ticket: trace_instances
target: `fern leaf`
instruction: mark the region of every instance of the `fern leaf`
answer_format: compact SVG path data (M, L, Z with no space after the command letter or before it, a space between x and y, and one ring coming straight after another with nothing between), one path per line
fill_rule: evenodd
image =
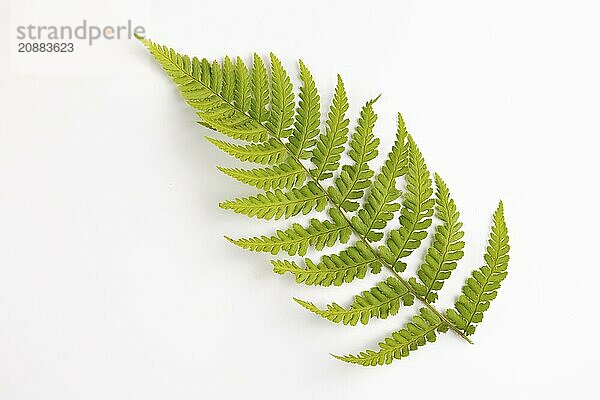
M245 64L241 58L237 57L235 65L235 81L234 104L239 110L245 113L250 110L251 100L251 93L250 74Z
M253 60L253 64L251 76L251 87L252 93L250 109L250 114L253 118L261 123L269 119L267 107L270 101L269 84L269 79L266 68L260 56L259 57L255 52Z
M346 309L335 303L329 304L325 310L320 309L312 303L294 298L295 301L310 311L318 315L335 323L342 323L345 325L356 325L359 321L363 324L367 324L371 318L377 318L384 319L391 315L396 315L402 305L407 306L413 305L414 297L403 283L394 277L390 277L384 281L380 282L374 287L367 291L363 291L360 295L355 296L354 301L350 307Z
M224 100L229 103L233 103L235 90L235 67L233 63L230 58L226 56L223 62L222 70L223 72L223 83L222 87L221 94Z
M216 167L221 171L227 175L239 181L263 190L291 188L298 185L302 184L306 178L306 173L304 169L295 162L285 162L270 168L247 169Z
M303 283L307 285L311 285L328 286L332 285L339 286L345 283L349 283L356 279L363 279L368 271L375 274L381 272L381 264L373 253L371 249L361 242L357 242L355 245L351 246L337 254L323 256L319 263L314 263L309 259L305 259L306 268L302 268L294 262L286 260L282 261L278 260L271 261L274 267L273 271L280 274L289 273L294 275L297 283Z
M431 225L434 201L431 197L432 193L430 174L426 166L422 155L412 138L408 134L409 154L409 163L406 178L407 185L402 204L403 205L400 217L400 228L395 230L391 231L385 246L380 246L380 255L398 272L405 271L406 265L402 260L420 246L421 242L427 235L426 229Z
M310 72L303 62L299 60L300 76L303 84L299 94L300 100L296 112L296 117L293 132L289 139L288 146L293 156L299 159L306 159L310 158L310 152L308 151L316 142L316 137L319 133L320 119L320 100L314 80Z
M437 337L437 332L445 332L447 328L439 317L435 315L432 311L426 308L421 308L419 315L414 315L411 321L400 330L394 333L379 344L379 351L365 350L357 355L335 356L334 357L343 361L364 366L374 366L378 365L389 364L395 359L400 359L408 356L410 352L415 350L429 342L434 342Z
M311 219L308 227L304 227L296 223L290 228L286 230L278 230L275 236L265 236L249 238L235 239L226 238L231 242L245 249L260 252L268 252L275 255L282 251L286 251L290 256L297 255L304 256L310 246L314 247L317 250L321 250L325 247L330 247L339 242L346 243L349 239L351 230L345 220L324 221L320 221L316 219Z
M364 206L352 219L352 224L358 232L369 241L374 242L380 240L384 235L379 231L386 227L389 221L393 219L393 214L400 209L400 204L396 202L401 193L396 187L396 180L407 172L408 160L408 147L406 143L407 132L405 126L402 116L398 113L398 126L396 140L380 172L375 179L366 198Z
M313 150L312 162L315 166L311 173L315 180L318 181L329 178L333 176L333 172L339 168L339 162L347 140L349 120L344 116L349 106L343 82L338 74L338 80L331 106L328 115L325 132L320 135L315 148Z
M300 213L307 214L312 210L323 211L327 203L327 199L325 193L312 182L300 188L293 188L288 191L283 191L278 189L253 196L223 202L218 205L224 209L228 209L241 214L262 219L279 219L283 217L287 219Z
M376 157L378 153L377 147L379 143L379 139L374 137L373 130L377 117L373 110L373 105L377 98L368 102L363 106L357 127L350 142L350 149L348 154L353 161L352 165L344 165L340 174L334 181L334 185L328 189L328 193L334 202L346 211L355 211L360 206L356 200L362 198L365 189L369 187L370 180L374 173L368 166L368 162Z
M291 132L291 128L294 118L294 106L295 108L293 89L290 79L281 62L272 52L270 55L272 82L272 96L271 103L270 118L265 124L274 134L278 138L288 137Z
M281 162L287 158L287 150L281 143L274 139L272 139L263 143L244 145L240 145L212 138L207 136L206 139L218 148L228 154L242 161L247 161L260 164L276 164Z
M203 58L200 62L199 66L201 82L205 85L209 86L212 80L211 73L211 66L207 59ZM192 61L193 64L198 59Z
M509 246L502 202L496 211L483 267L472 272L453 308L442 314L431 305L463 254L462 227L457 209L444 182L436 173L436 195L434 200L431 177L421 153L398 115L397 139L376 178L368 163L377 156L379 140L373 134L377 116L372 108L377 98L364 104L350 140L348 155L350 163L339 168L349 130L346 114L349 107L344 85L339 76L332 102L329 108L324 131L320 132L320 99L313 77L303 62L299 62L301 88L296 102L291 81L280 60L270 54L270 76L262 59L255 53L250 70L240 58L225 57L222 63L187 56L136 35L171 78L186 101L197 113L200 124L234 139L251 143L240 144L209 138L212 144L237 159L268 166L250 169L218 167L227 175L265 191L256 195L223 202L219 206L248 216L264 219L290 218L299 214L328 209L330 219L311 218L306 225L293 223L269 236L227 239L242 248L274 254L284 251L291 256L305 256L310 247L319 252L340 242L346 244L354 233L360 240L333 254L321 255L317 263L306 257L301 266L291 260L272 260L274 273L293 275L297 282L309 285L337 286L365 277L367 273L378 274L384 266L392 276L355 296L348 308L332 302L324 310L307 301L296 300L299 304L328 320L349 325L366 324L373 318L384 318L399 313L400 308L417 300L425 306L401 329L382 341L378 350L366 350L357 355L335 356L341 360L362 365L380 365L405 356L428 342L436 340L437 333L451 329L468 342L496 294L506 274ZM416 277L406 280L397 273L406 269L405 259L421 245L432 222L434 207L439 223ZM372 244L382 239L384 230L399 209L400 228L391 231L378 252ZM404 177L406 189L402 194L395 185L400 177ZM325 190L320 181L335 177L333 185ZM308 168L302 160L310 160L314 167Z
M435 176L436 188L436 216L443 224L437 226L432 243L428 250L424 261L420 266L417 271L420 282L413 278L408 281L416 292L430 303L434 303L438 297L437 293L442 287L445 280L449 278L452 272L457 267L457 261L462 258L464 243L460 240L464 235L462 224L459 220L460 215L445 183L436 172Z
M212 64L210 69L211 73L211 77L210 86L213 92L217 93L221 93L223 82L223 72L220 64L215 60Z
M500 202L493 218L493 224L484 258L485 262L484 266L474 271L468 279L462 289L462 294L455 304L455 308L447 311L447 317L467 335L471 335L475 332L477 324L482 321L484 312L489 309L490 303L496 297L502 281L506 278L509 258L509 238L504 216L503 203Z
M182 55L167 47L158 45L145 38L139 38L179 88L180 92L189 105L195 109L202 121L212 128L230 137L251 142L259 142L267 140L268 132L264 126L244 113L247 109L245 105L246 100L249 108L249 95L247 101L245 96L240 95L244 91L240 88L247 86L243 82L236 86L236 103L243 101L241 112L219 94L214 92L210 86L210 79L203 81L201 76L202 72L201 62L196 58L190 60L189 56ZM244 68L243 63L236 70L236 74L240 69L240 76Z

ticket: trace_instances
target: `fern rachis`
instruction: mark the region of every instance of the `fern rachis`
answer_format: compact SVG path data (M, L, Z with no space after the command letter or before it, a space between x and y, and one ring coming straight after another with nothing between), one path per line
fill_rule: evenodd
M344 361L365 365L388 363L435 339L437 333L452 330L468 342L505 276L508 259L508 239L501 203L494 216L494 225L485 258L486 264L469 278L454 308L441 313L433 305L442 286L462 256L462 233L457 210L444 182L435 174L436 194L433 200L433 182L422 155L399 115L396 141L379 173L375 174L367 164L378 155L379 139L372 134L377 117L372 107L377 99L365 103L349 142L350 164L339 167L340 158L349 137L348 102L343 83L339 76L324 131L320 133L320 99L313 77L304 63L300 61L301 92L296 104L290 78L277 57L270 55L270 76L261 57L255 54L250 70L239 56L233 61L227 56L222 63L190 58L143 38L139 38L176 84L184 98L197 112L201 124L235 140L250 142L245 145L209 138L220 149L241 160L271 165L257 169L218 168L228 176L263 190L259 195L223 202L220 206L251 217L266 219L290 218L302 213L327 211L329 219L312 218L307 226L295 223L288 229L278 231L272 236L228 240L248 250L305 255L310 246L320 251L337 243L347 243L353 235L359 239L337 254L324 255L320 261L305 260L305 268L290 260L273 260L274 272L294 274L297 282L323 286L340 285L380 271L383 265L392 276L357 296L350 308L346 309L334 303L322 310L310 302L295 299L300 305L331 321L354 325L359 321L366 325L372 317L383 318L397 314L402 306L412 304L415 298L424 306L405 327L381 343L379 351L368 350L356 356L337 357ZM400 274L407 266L402 260L420 247L433 220L435 204L435 216L443 223L436 227L434 238L416 277L405 279ZM390 232L378 250L372 244L384 238L383 230L399 210L400 228ZM406 193L400 194L395 182L402 177L406 179ZM333 178L333 185L325 187L323 180ZM307 167L302 160L310 160L314 168Z

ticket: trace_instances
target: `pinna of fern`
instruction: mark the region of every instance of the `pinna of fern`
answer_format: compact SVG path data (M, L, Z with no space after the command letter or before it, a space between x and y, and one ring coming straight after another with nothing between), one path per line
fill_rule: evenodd
M472 272L453 308L442 312L434 306L439 292L463 255L463 233L458 210L447 186L438 174L431 175L423 156L399 114L395 141L379 171L375 173L368 164L378 156L379 139L373 134L377 116L373 108L378 98L367 101L362 107L356 126L351 129L347 113L349 106L343 81L339 75L331 103L326 114L325 128L321 130L321 101L313 78L305 63L299 62L301 86L297 97L288 73L275 55L270 53L268 68L260 56L255 54L250 67L240 58L225 57L222 62L191 58L142 37L138 37L174 82L185 100L196 112L202 125L235 141L208 137L208 141L236 159L263 165L253 168L219 168L224 174L260 190L259 194L222 202L222 208L260 219L288 219L315 211L320 213L305 224L295 223L270 235L244 238L226 238L232 243L248 250L304 257L310 247L323 254L318 258L305 258L301 261L283 258L272 260L274 272L293 276L298 283L319 286L337 286L385 272L388 276L371 288L356 295L350 305L346 307L333 303L321 308L309 301L294 299L303 307L327 320L347 325L368 324L372 318L384 319L417 302L421 308L403 327L382 341L377 350L365 350L356 355L334 356L340 360L366 366L389 363L436 339L439 334L452 331L468 342L506 276L509 246L502 201L494 214L493 224L482 267ZM435 216L436 224L429 246L415 276L405 278L406 260L426 239ZM340 244L345 245L342 251L328 253L325 249ZM341 157L346 147L350 162L340 166ZM399 222L399 228L385 230L396 216ZM405 180L405 191L398 190L400 178Z

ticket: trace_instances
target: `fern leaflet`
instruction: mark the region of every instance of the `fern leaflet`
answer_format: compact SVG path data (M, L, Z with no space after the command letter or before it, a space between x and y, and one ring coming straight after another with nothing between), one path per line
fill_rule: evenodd
M431 198L432 192L430 175L421 153L409 134L408 138L409 150L409 163L406 178L407 185L403 200L400 218L400 228L391 232L384 246L380 247L381 255L397 272L405 271L406 265L402 260L420 246L421 242L427 235L426 229L430 226L434 202Z
M287 155L286 148L281 144L275 140L271 140L261 143L245 145L240 145L212 138L207 136L206 139L218 148L228 154L242 161L247 161L260 164L276 164L286 159Z
M293 88L289 77L278 58L272 53L270 54L272 83L272 97L270 113L270 117L266 125L277 138L287 137L290 133L290 128L293 123L295 105L294 100Z
M226 201L219 204L220 208L232 210L237 213L243 214L250 217L256 217L262 219L279 219L283 217L287 219L300 213L307 214L314 209L318 211L323 211L327 203L327 199L325 193L312 182L300 188L294 188L285 192L279 189L244 198L240 198L230 201Z
M289 189L304 182L306 178L305 170L295 162L289 163L282 163L269 168L244 169L236 168L230 168L218 167L218 169L227 175L239 181L258 188L266 190L275 189Z
M311 154L309 150L316 142L315 137L319 134L320 116L320 98L317 92L316 85L310 72L303 62L299 60L300 72L300 76L303 83L299 95L300 99L296 113L296 118L292 135L289 139L289 148L293 156L300 159L309 159Z
M333 177L333 172L339 168L339 161L347 140L349 120L345 116L349 106L343 82L339 74L337 84L326 124L326 128L325 132L321 134L314 150L311 160L315 166L311 173L316 181Z
M496 298L501 283L507 276L507 267L509 259L508 253L510 248L508 233L504 217L503 203L500 202L493 218L493 224L485 256L485 266L472 272L472 276L468 278L462 289L462 294L455 304L455 308L447 311L448 318L464 331L466 335L474 334L477 324L482 321L484 312L488 309L492 300Z
M256 120L262 123L268 120L269 118L267 107L270 101L269 79L266 68L262 59L258 54L254 53L253 64L251 78L251 86L252 94L250 102L250 115Z
M415 350L429 342L434 342L437 337L437 332L445 332L447 328L440 318L426 308L422 308L419 315L413 316L412 320L402 329L394 333L379 344L379 351L368 350L364 351L357 355L335 356L337 358L346 362L367 366L374 366L378 365L389 364L395 359L400 359L408 356L410 352Z
M339 206L346 211L354 211L359 208L359 204L356 200L362 198L365 189L369 187L370 180L374 173L368 166L368 162L375 158L378 153L377 147L379 143L379 139L374 137L373 130L377 117L373 110L373 105L378 98L369 101L363 106L358 124L350 142L350 148L348 154L354 163L351 165L344 165L340 174L333 184L329 189L329 194L335 204Z
M439 175L435 173L435 178L437 190L436 195L436 215L443 223L436 228L432 245L430 246L423 262L417 272L420 283L413 277L409 281L417 293L431 303L435 302L438 297L437 292L442 288L444 280L448 279L462 257L464 244L461 240L464 235L462 229L462 223L458 221L459 215L454 202L450 197L448 188Z
M277 231L275 236L268 237L266 236L250 238L234 239L226 238L231 242L245 249L253 251L268 252L275 255L281 251L285 251L290 255L305 255L310 245L319 251L326 247L330 247L339 242L345 243L349 240L351 233L351 229L343 218L338 217L335 212L330 212L333 221L322 221L315 219L311 219L308 227L304 227L296 223L286 230L281 230Z
M370 249L361 242L357 242L355 245L351 246L337 254L323 256L320 262L315 263L309 259L305 259L306 268L302 268L292 261L283 260L285 261L276 260L272 262L274 267L274 272L282 274L288 272L294 275L297 283L304 283L308 285L313 285L328 286L332 285L339 286L345 283L349 283L356 279L363 279L369 271L374 274L381 272L381 264Z
M400 209L400 204L395 202L400 196L400 192L396 187L396 180L406 173L408 157L408 150L406 142L407 133L402 116L398 113L398 128L396 141L383 166L380 173L376 177L366 198L364 207L352 219L352 223L356 230L368 240L372 242L380 240L384 234L378 231L386 227L388 222L393 218L394 213Z
M329 320L335 323L341 322L345 325L356 325L359 321L363 324L367 324L371 318L377 318L384 319L391 315L396 315L402 305L409 306L413 304L414 298L405 285L394 277L391 277L386 280L381 282L375 287L356 296L350 308L346 309L335 303L328 305L326 310L321 310L312 303L297 299L293 299L304 307L320 316Z

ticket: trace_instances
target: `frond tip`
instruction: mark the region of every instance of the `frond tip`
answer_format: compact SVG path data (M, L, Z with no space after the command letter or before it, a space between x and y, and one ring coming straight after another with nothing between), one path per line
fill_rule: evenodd
M214 129L232 138L252 142L261 142L268 139L269 133L261 123L247 114L250 106L250 83L247 69L241 60L237 59L234 77L230 77L229 69L224 65L222 70L227 81L235 78L234 98L232 103L223 100L226 95L223 91L228 89L231 85L223 85L221 94L210 84L212 83L210 64L201 61L195 57L191 59L187 56L183 55L168 47L159 45L142 37L137 38L142 42L173 81L178 87L181 94L190 106L195 109L202 122Z

